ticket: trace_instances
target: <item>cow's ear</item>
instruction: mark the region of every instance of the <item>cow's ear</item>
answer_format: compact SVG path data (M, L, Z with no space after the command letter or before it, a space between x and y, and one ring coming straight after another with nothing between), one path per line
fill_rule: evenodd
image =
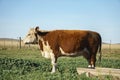
M35 29L36 33L37 32L39 31L39 27L38 25Z

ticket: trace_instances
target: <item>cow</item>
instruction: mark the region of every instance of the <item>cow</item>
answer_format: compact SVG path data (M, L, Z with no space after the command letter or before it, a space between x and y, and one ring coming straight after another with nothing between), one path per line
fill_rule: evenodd
M85 57L87 59L89 66L88 64L88 68L92 68L93 69L95 68L96 56L97 52L99 52L100 54L99 58L101 59L101 47L102 40L100 34L96 32L87 30L56 30L46 31L40 30L38 26L35 28L30 29L30 30L23 41L26 44L39 44L41 52L43 57L50 59L51 59L52 69L51 73L54 73L56 69L57 61L58 57L65 56L74 57L81 56L81 55Z

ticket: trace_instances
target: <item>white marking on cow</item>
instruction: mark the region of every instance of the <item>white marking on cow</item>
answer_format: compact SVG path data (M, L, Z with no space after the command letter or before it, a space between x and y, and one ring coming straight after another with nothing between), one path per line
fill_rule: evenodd
M90 67L94 68L96 66L93 65Z
M72 53L68 53L64 52L62 48L60 46L59 50L60 49L62 55L71 56L73 56L77 54L76 52Z
M90 67L94 68L94 65L88 65L88 68L92 68Z
M51 49L49 44L47 40L45 45L45 42L42 38L41 41L42 39L43 51L41 51L43 57L50 59L51 59L52 69L51 73L54 73L56 69L56 65L57 65L55 62L55 56L52 49Z
M88 65L88 68L91 68L91 65Z
M51 59L51 57L53 53L53 51L50 47L48 43L48 42L47 40L45 45L45 41L42 41L43 49L43 51L41 51L43 57L50 59Z
M83 54L85 52L87 52L89 55L89 50L88 52L87 48L85 48L81 51L72 53L68 53L64 52L62 48L60 46L59 50L60 49L62 55L70 56L74 56L77 55L75 56Z

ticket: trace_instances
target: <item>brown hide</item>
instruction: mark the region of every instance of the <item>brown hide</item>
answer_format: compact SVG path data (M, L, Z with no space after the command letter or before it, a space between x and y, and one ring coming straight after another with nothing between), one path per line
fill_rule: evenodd
M89 52L89 54L83 53L81 54L87 59L93 57L92 61L93 59L94 63L93 61L94 64L96 60L96 54L99 47L101 47L101 38L99 34L95 32L90 31L76 30L54 30L56 31L52 31L44 34L43 32L42 35L41 34L39 31L39 36L40 36L42 37L44 41L48 41L48 42L56 57L62 56L62 55L59 48L61 47L65 53L69 53L69 54L82 51L85 48L87 48ZM40 40L40 47L42 51L43 48L42 43ZM77 53L76 57L78 55Z

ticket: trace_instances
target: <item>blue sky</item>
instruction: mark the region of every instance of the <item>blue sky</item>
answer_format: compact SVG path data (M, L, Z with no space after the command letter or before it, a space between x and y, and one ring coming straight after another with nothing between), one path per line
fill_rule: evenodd
M79 29L92 30L100 33L104 42L110 42L111 39L112 43L120 43L120 0L0 0L0 38L4 38L2 37L9 38L17 38L21 36L23 39L30 28L37 26L41 27L39 28L45 30L64 29Z

